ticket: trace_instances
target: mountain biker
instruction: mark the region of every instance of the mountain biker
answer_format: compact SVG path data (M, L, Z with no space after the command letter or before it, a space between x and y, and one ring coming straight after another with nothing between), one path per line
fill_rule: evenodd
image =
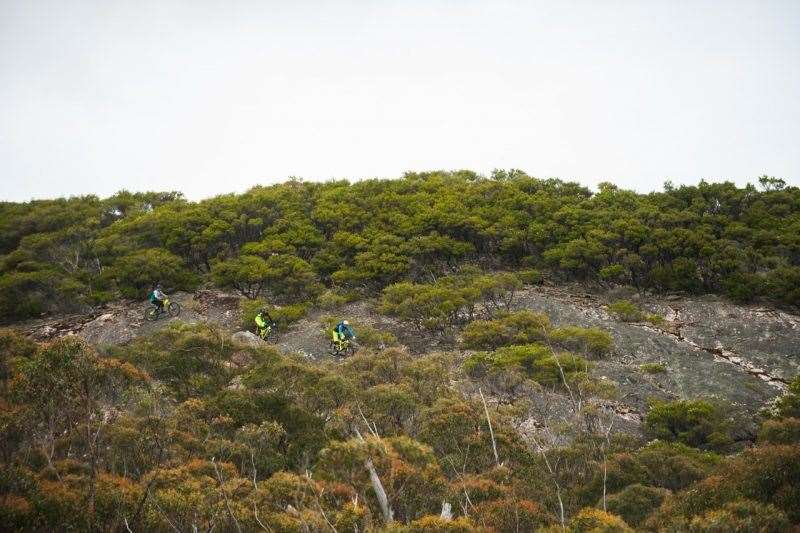
M259 335L263 338L265 337L274 322L272 318L268 312L266 308L262 308L255 317L254 320L257 326Z
M350 325L348 320L343 320L336 325L332 333L334 343L335 342L342 342L349 339L355 340L356 336L354 330Z
M160 283L155 286L155 288L148 294L148 299L152 305L154 305L160 313L164 311L164 302L166 299L166 295L162 292L161 288L162 288Z

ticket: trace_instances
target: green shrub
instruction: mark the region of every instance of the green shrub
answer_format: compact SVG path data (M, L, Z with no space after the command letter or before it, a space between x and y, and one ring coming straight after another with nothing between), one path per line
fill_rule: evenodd
M492 315L509 309L515 293L521 286L520 280L512 273L482 274L477 269L464 267L459 274L443 277L431 284L422 284L406 282L393 284L383 290L381 312L409 321L417 328L441 333L474 317L480 305L485 314Z
M629 272L625 266L620 264L612 264L600 269L598 273L600 278L604 280L621 282L628 278Z
M663 325L665 321L664 317L660 315L656 314L645 314L644 319L646 321L654 325Z
M387 533L472 533L478 530L467 517L461 517L451 520L447 520L435 515L428 515L413 521L409 526L393 525L386 529Z
M702 479L711 473L722 461L722 457L713 452L703 451L678 443L655 441L642 448L635 453L635 462L643 468L646 475L646 484L675 491L681 490Z
M569 524L569 531L572 533L632 533L633 531L624 521L622 518L595 508L584 508L573 517Z
M278 301L295 303L315 298L321 292L322 288L311 266L304 260L293 255L275 254L265 258L254 255L243 255L213 264L211 274L216 284L225 287L232 287L248 298L253 299L257 298L263 293Z
M725 294L734 301L740 303L749 303L756 299L763 291L763 285L764 283L763 278L755 274L743 272L738 272L722 280L722 288Z
M173 322L150 336L137 338L130 350L123 347L109 347L110 354L127 361L147 372L165 386L180 400L212 394L228 383L235 371L230 365L226 364L237 349L232 343L224 341L227 334L217 327L206 324L189 324L181 322Z
M279 327L284 327L300 320L305 317L311 304L304 302L290 305L286 305L270 309L270 313L272 317L277 323Z
M634 322L643 320L644 315L640 309L633 303L627 300L618 300L609 305L609 311L619 319L626 322Z
M626 523L635 527L645 520L645 518L661 505L664 500L671 492L662 488L645 486L640 484L634 484L626 487L621 491L607 497L607 508L609 512L618 515L624 519Z
M773 505L767 505L751 500L740 499L725 505L721 508L709 511L700 516L695 517L690 521L688 530L692 533L744 532L778 532L790 530L790 523L784 513Z
M656 374L665 373L667 369L663 364L657 363L647 363L639 365L639 369L643 372L650 374Z
M408 283L398 283L384 289L381 312L409 321L418 329L426 329L431 331L440 332L454 325L460 320L459 316L475 297L471 290L455 290L433 285L423 285Z
M152 248L134 252L118 259L110 269L104 272L104 276L115 279L122 295L128 298L141 299L145 298L155 282L161 282L166 291L177 290L190 290L197 286L199 280L197 275L188 270L180 257L166 250L159 248Z
M334 290L328 289L320 294L317 299L317 303L320 308L324 310L330 310L342 306L350 301L347 296L339 293Z
M504 324L499 320L477 320L469 323L462 332L462 343L465 348L484 348L495 349L511 343L513 336L513 332Z
M613 348L613 339L609 333L597 328L584 328L576 326L564 326L550 330L549 338L552 343L562 348L572 351L577 351L587 355L598 357L609 354Z
M520 369L530 379L543 385L550 386L563 384L562 370L565 378L569 381L580 375L585 374L588 370L588 362L580 356L567 353L553 354L548 347L536 344L507 346L490 353L481 352L470 355L465 361L464 368L468 375L472 377L480 377L493 370L500 370L514 368Z
M494 368L494 362L492 357L489 353L483 352L478 352L468 356L463 363L463 369L467 375L473 378L481 378Z
M517 277L526 285L536 285L541 284L543 280L543 276L540 271L535 269L520 271L516 273Z
M539 504L533 501L515 498L503 498L476 504L475 510L477 517L476 521L490 527L492 531L538 531L544 527L552 525L556 523L555 517Z
M546 315L524 310L511 313L501 314L498 318L491 320L478 320L468 323L463 332L462 341L465 347L474 348L494 349L511 344L528 344L546 338L550 325L549 320Z
M683 401L665 402L655 401L651 403L650 409L645 418L645 428L649 436L671 442L679 442L694 447L717 450L723 450L732 444L728 426L718 407L702 400L681 400Z
M40 316L47 308L48 296L51 292L48 281L51 276L51 272L14 272L3 274L0 278L0 321L9 323L15 321Z
M752 448L735 457L728 459L717 469L716 473L694 484L691 489L677 494L668 500L647 522L648 529L688 530L685 525L699 516L698 526L715 511L732 504L741 510L735 511L730 507L727 519L735 521L722 523L737 523L736 515L741 518L771 515L778 521L773 510L740 505L739 500L745 499L757 502L762 506L773 506L785 514L791 523L800 522L800 508L796 505L800 498L800 446L768 445ZM752 529L729 529L722 527L718 531L774 531L756 527ZM703 532L712 529L698 529Z
M800 306L800 267L794 266L792 267L781 267L771 271L767 274L764 283L765 289L765 293L780 302L787 305Z
M362 324L354 321L353 326L357 336L358 344L370 348L381 349L392 346L397 345L397 339L395 335L390 332L378 329L366 324Z

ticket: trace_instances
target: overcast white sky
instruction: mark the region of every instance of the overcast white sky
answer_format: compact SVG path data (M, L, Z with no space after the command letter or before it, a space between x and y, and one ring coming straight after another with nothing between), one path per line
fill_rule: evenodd
M574 179L589 186L607 180L642 191L658 189L666 178L677 183L729 179L744 183L766 173L800 185L800 1L518 1L228 1L0 0L0 199L15 200L92 193L105 196L120 190L182 190L193 200L298 176L307 179L395 177L407 170L520 168L535 176Z

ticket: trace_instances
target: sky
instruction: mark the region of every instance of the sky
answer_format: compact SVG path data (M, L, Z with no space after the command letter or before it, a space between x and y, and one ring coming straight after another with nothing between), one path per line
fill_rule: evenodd
M181 190L192 200L282 181L291 176L312 180L400 177L406 171L465 168L488 174L494 168L519 168L536 177L558 177L592 186L606 180L642 192L660 189L666 179L678 183L731 180L743 185L766 173L800 186L800 1L607 0L569 1L386 0L356 1L135 0L0 0L0 200L18 200L89 194L108 196L119 190Z

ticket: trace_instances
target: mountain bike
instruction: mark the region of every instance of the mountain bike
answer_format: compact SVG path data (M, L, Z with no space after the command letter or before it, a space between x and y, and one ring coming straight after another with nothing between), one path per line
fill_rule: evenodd
M277 332L277 323L273 321L274 322L267 323L263 329L257 325L255 327L255 334L259 336L263 340L266 342L270 340L274 340Z
M355 353L356 349L354 341L349 339L343 340L331 340L329 347L329 353L336 357L347 357L351 356Z
M144 318L149 321L155 321L165 316L176 317L181 313L181 305L168 299L165 299L161 308L155 306L151 306L146 309L144 314Z

